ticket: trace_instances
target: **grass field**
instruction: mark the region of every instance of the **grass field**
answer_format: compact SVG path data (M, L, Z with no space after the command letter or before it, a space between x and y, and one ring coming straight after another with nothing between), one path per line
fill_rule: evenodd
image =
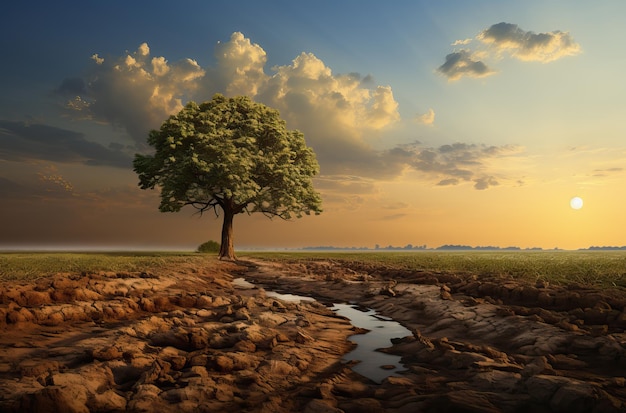
M531 280L545 280L555 284L564 284L573 282L603 287L626 287L626 251L521 251L509 252L473 251L455 252L422 251L418 252L246 252L238 253L241 260L247 257L290 262L301 260L334 260L357 261L407 269L472 273L478 275ZM17 252L12 253L0 253L0 280L23 280L52 275L59 272L127 271L146 271L168 264L185 263L200 265L216 258L213 254L153 252L59 253Z
M85 272L108 271L148 271L166 264L189 263L200 265L207 260L216 260L217 256L196 253L164 252L108 252L104 253L36 252L12 252L10 253L0 253L0 280L24 280L53 275L60 272L80 273Z
M603 287L626 287L626 251L463 251L457 252L445 251L420 251L418 252L342 252L264 253L246 254L252 257L283 261L322 259L331 259L377 263L401 268L432 271L467 272L475 274L529 280L545 280L554 284L579 283Z

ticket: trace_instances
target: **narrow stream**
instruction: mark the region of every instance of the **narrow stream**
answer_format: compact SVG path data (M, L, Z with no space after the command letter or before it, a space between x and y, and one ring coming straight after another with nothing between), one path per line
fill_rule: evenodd
M380 315L373 309L362 310L357 306L346 304L334 304L331 309L340 315L349 318L352 325L369 330L368 333L351 336L349 340L357 344L356 348L343 356L346 361L356 360L360 362L351 368L352 370L378 383L397 372L405 370L400 362L401 356L383 353L376 350L392 346L391 339L400 338L411 335L411 332L399 323Z
M372 309L362 309L354 305L341 303L334 304L330 309L340 315L349 319L353 326L370 330L366 333L351 336L349 340L357 344L356 348L342 357L344 361L359 361L359 363L353 366L352 370L378 383L400 371L404 370L400 361L401 357L376 351L378 349L392 346L391 339L400 338L411 335L410 331L394 320L384 317ZM266 295L290 302L315 301L313 298L291 294L284 294L268 291ZM254 284L247 281L243 278L238 278L232 281L235 286L246 289L257 288Z

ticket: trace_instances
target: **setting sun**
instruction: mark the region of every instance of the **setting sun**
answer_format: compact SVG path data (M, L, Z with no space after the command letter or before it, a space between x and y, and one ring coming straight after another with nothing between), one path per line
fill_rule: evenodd
M578 197L575 197L570 200L570 205L572 209L578 210L582 208L583 206L583 202L582 198Z

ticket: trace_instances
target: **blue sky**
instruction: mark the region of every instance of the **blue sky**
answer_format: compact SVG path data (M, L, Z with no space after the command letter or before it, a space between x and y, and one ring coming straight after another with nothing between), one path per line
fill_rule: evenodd
M260 217L237 217L235 243L240 246L274 246L408 244L435 246L450 243L578 248L591 245L626 244L621 235L625 152L623 119L626 59L620 51L626 37L622 22L626 6L622 1L484 1L341 1L295 2L291 1L79 2L16 2L4 7L0 22L2 61L0 76L0 190L6 194L0 208L0 246L67 246L192 247L219 235L219 220L193 217L191 210L174 215L157 213L158 194L140 191L129 161L136 151L144 151L147 132L190 100L209 100L213 93L244 94L280 110L289 127L301 129L318 155L322 171L315 183L324 197L324 214L285 224ZM572 211L568 202L574 195L584 198L584 208Z

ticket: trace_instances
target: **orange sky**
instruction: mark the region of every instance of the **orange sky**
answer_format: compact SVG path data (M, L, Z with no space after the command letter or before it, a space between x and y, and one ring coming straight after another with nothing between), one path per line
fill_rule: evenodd
M576 1L533 1L516 3L482 0L473 2L402 1L356 8L349 5L264 5L246 0L243 8L221 0L200 6L192 14L171 5L146 9L133 2L122 15L109 4L94 5L92 10L62 11L44 4L37 8L13 3L4 14L0 33L6 39L19 30L20 36L6 46L5 63L0 70L0 220L0 248L142 248L193 249L206 240L219 238L221 221L210 214L200 217L185 209L177 214L158 213L158 192L140 191L131 164L134 153L146 151L147 133L190 100L208 100L216 92L231 96L243 93L280 111L289 128L301 130L319 158L321 173L314 182L324 201L324 214L290 222L244 215L235 218L235 246L241 248L274 248L328 245L358 247L460 244L576 249L597 245L626 245L623 233L626 174L624 59L616 47L626 40L622 22L626 2L604 2L602 7ZM570 208L570 200L577 195L585 201L580 210ZM73 34L58 28L75 27Z

